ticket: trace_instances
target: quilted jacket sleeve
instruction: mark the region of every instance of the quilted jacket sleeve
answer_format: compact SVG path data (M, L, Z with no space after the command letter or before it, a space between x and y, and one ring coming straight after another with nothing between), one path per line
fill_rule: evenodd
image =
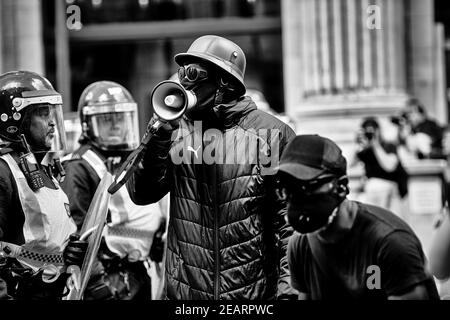
M279 270L280 272L278 282L277 299L297 299L297 291L290 286L290 275L287 258L287 249L289 238L293 233L293 229L287 222L285 218L287 204L285 200L280 200L275 194L275 176L272 176L270 182L274 185L268 190L272 193L268 196L272 198L272 202L274 205L273 211L275 212L275 229L277 233L279 256L280 259L279 264ZM281 130L280 145L280 158L283 151L288 142L295 137L295 132L287 125Z
M150 140L147 147L145 155L138 168L126 184L131 198L134 203L138 205L144 205L157 202L165 196L169 191L170 182L168 173L172 164L170 160L169 152L172 142L173 127L168 124L160 128L154 136ZM154 122L153 118L148 125L151 126Z

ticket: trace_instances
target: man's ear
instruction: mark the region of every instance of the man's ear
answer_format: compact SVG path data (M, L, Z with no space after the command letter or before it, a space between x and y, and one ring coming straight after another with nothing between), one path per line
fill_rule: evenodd
M339 195L339 196L344 197L349 194L349 189L348 185L349 181L347 176L342 176L344 177L339 178L337 182L338 186L337 190Z

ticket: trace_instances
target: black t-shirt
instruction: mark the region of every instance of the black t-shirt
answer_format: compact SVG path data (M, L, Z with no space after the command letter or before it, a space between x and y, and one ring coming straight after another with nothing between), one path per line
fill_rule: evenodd
M372 177L384 179L392 181L395 181L393 177L392 172L388 172L383 169L380 165L375 155L374 151L372 147L369 147L364 149L357 153L358 158L363 162L365 168L366 176L371 179ZM396 154L396 149L395 145L387 143L380 144L384 150L388 154Z
M426 284L430 298L438 299L438 292L433 279L425 270L425 258L420 242L408 225L402 220L384 209L357 202L353 202L357 215L351 230L337 243L323 243L318 237L316 243L321 252L313 254L307 236L296 233L290 239L288 250L288 258L291 276L291 285L301 292L308 294L312 300L342 299L384 299L392 295L400 295L409 291L416 285L422 283ZM371 276L375 275L374 266L379 270L381 289L369 289L368 282L373 284Z
M381 167L375 155L373 148L369 147L364 149L357 153L358 158L363 162L365 169L365 173L368 178L378 178L396 182L398 186L398 190L401 197L404 197L407 193L407 182L408 176L405 170L400 162L399 162L397 166L393 172L388 172ZM388 143L382 143L381 145L385 152L389 154L397 154L397 150L395 145Z

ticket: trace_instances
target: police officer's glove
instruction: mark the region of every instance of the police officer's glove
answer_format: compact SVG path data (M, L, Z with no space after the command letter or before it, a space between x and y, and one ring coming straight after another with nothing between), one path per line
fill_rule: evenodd
M155 234L154 238L149 254L150 259L155 262L158 263L162 261L164 253L165 243L162 233L159 232Z
M75 233L70 235L68 243L63 252L63 256L64 262L66 266L72 265L76 265L81 268L85 257L88 245L88 241L80 240L80 235Z
M8 294L8 290L6 282L2 279L0 277L0 301L5 300L12 300L12 297Z

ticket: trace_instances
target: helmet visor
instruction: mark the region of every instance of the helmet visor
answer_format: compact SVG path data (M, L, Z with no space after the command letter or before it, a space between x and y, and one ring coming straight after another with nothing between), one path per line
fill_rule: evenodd
M66 135L64 125L62 104L55 105L49 104L40 104L38 105L33 105L25 115L27 125L24 133L32 151L36 153L43 152L63 152L66 148Z
M131 111L99 113L90 116L90 122L91 134L101 148L106 150L129 151L134 150L139 145L139 136L137 114L136 110Z

